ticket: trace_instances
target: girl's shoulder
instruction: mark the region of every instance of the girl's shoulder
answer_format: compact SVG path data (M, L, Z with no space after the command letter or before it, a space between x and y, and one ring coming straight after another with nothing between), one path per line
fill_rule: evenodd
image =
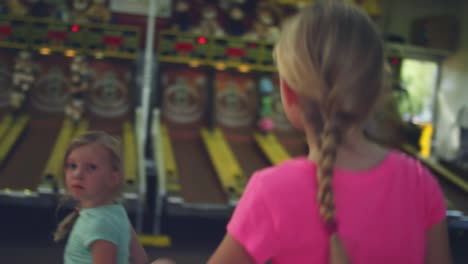
M387 164L386 170L390 167L394 169L399 169L403 173L408 173L418 175L429 173L429 170L426 165L423 164L420 159L417 158L399 150L391 150L388 155L389 162L385 163Z
M409 188L416 192L417 191L422 191L428 188L435 188L439 185L435 176L427 165L426 165L418 158L401 151L397 150L392 150L389 154L388 160L385 164L381 169L381 173L387 174L389 178L393 179L399 183L403 183Z
M79 218L83 221L92 223L93 222L101 224L108 224L111 222L127 222L127 214L125 208L120 204L112 204L114 205L109 205L92 208L81 209L79 214Z
M251 180L254 179L260 184L262 185L262 188L271 189L284 189L291 185L293 187L298 185L302 185L306 182L310 182L314 177L310 175L314 175L316 171L316 166L304 156L299 157L293 158L282 162L277 165L265 168L257 171L252 175Z
M112 233L117 232L129 233L130 222L127 214L124 207L121 205L116 205L114 206L109 206L92 208L81 210L76 224L81 229L83 233L90 234Z
M280 178L285 177L282 175L290 175L300 173L307 173L315 170L315 164L309 160L308 160L306 156L300 156L298 157L292 158L284 161L276 165L272 166L256 171L253 175L263 175L260 177L267 177L272 178L276 177Z

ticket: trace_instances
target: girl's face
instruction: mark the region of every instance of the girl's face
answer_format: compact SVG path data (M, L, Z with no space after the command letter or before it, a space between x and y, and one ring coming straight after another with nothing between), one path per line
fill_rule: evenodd
M111 159L110 154L106 148L98 144L94 143L78 147L71 151L66 159L65 168L65 178L67 191L72 195L72 197L80 202L81 207L86 208L112 203L114 198L114 191L120 180L120 173L112 168Z

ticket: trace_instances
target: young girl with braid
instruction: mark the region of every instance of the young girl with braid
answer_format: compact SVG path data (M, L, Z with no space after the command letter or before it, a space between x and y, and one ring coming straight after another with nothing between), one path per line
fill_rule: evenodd
M257 172L252 176L227 227L227 234L208 264L266 263L309 264L341 264L345 263L360 264L442 264L451 263L445 220L446 209L443 196L436 180L417 160L396 150L387 149L370 141L364 136L363 128L381 103L381 99L389 92L384 84L384 55L382 39L370 19L358 9L341 1L316 1L314 5L304 8L287 22L275 47L274 54L278 68L283 106L290 122L296 127L304 131L310 151L307 157L299 157Z
M64 255L64 264L85 263L113 263L125 264L132 263L148 263L145 251L139 242L135 232L131 225L124 207L115 201L123 188L123 176L119 142L118 140L103 132L87 132L73 140L67 150L64 161L65 174L64 181L67 191L78 204L77 209L68 215L59 225L54 235L54 241L60 241L69 234Z

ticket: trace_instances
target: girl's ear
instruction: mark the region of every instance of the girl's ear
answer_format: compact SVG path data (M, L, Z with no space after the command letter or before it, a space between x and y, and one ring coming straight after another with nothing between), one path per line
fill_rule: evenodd
M305 129L304 128L304 123L302 117L302 112L299 104L297 92L289 86L285 80L281 80L280 86L283 108L287 118L294 128L301 130Z
M286 106L297 105L298 101L298 99L296 91L293 90L285 80L281 80L281 86L280 84L281 93L283 98L284 104L288 105Z

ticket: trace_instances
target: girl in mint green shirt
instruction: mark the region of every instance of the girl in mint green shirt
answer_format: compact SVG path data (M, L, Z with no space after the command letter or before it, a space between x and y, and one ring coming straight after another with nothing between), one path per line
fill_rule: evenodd
M137 238L136 234L131 225L124 207L115 201L121 192L124 180L120 152L120 145L118 140L103 132L88 132L79 136L71 142L66 152L64 162L65 173L64 181L66 189L70 196L78 202L78 207L60 223L54 235L54 240L59 241L69 234L64 255L64 264L115 263L121 264L128 263L147 263L146 253Z

